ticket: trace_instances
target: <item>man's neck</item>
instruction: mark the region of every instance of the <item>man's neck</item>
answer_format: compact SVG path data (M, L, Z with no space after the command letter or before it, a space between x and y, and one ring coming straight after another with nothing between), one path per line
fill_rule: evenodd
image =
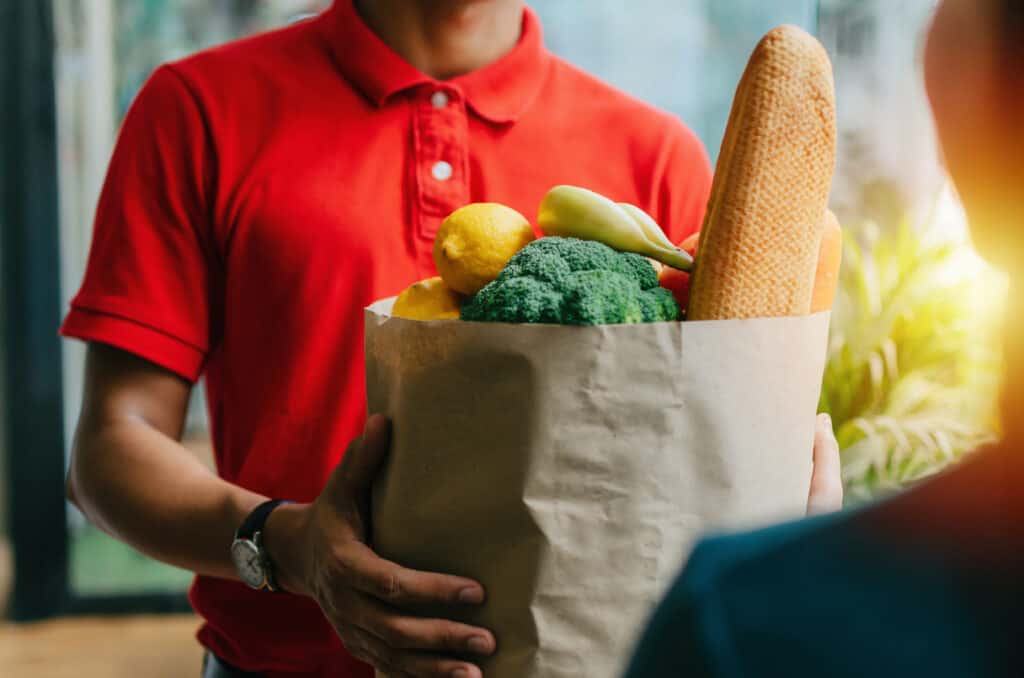
M524 0L356 0L356 8L367 25L389 46L420 71L438 80L449 79L481 68L497 60L511 50L520 38Z

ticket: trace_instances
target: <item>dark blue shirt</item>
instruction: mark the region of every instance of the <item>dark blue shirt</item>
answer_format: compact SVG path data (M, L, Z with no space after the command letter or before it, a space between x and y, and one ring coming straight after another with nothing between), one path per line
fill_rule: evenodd
M901 497L856 511L806 520L741 535L717 537L702 541L656 613L638 647L627 678L775 676L827 676L832 677L897 676L962 677L1023 675L1020 647L1024 647L1024 544L1017 496L1024 494L1024 474L1016 481L1002 458L988 454L986 459Z

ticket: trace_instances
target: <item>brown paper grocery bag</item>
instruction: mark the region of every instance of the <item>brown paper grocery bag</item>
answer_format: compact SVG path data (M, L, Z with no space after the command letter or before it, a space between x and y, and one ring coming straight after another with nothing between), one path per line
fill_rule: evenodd
M366 312L366 371L369 411L391 417L393 437L390 457L377 485L373 507L372 544L381 555L412 568L463 575L479 580L487 590L487 603L478 611L422 610L490 628L498 639L498 652L480 665L488 678L611 678L619 675L654 604L680 568L696 536L708 529L749 526L801 515L805 509L810 479L815 413L825 361L828 314L789 318L577 327L408 320L390 317L391 299L371 305Z

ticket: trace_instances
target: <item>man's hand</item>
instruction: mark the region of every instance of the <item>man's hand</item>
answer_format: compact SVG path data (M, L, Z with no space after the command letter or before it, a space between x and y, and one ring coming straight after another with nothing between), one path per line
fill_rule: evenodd
M474 678L482 674L476 665L457 659L453 655L490 655L497 645L490 631L448 620L421 618L407 612L409 606L424 604L469 605L483 603L484 589L477 582L460 577L410 570L379 557L366 545L371 485L389 449L389 428L385 418L376 415L368 420L363 436L352 443L339 467L334 471L321 495L310 505L282 505L271 514L266 527L266 542L281 585L287 590L314 597L351 654L389 675L421 677L448 676L460 678Z
M831 419L828 414L819 414L816 423L816 431L813 452L813 469L806 514L813 515L842 509L843 495L839 449L833 430Z

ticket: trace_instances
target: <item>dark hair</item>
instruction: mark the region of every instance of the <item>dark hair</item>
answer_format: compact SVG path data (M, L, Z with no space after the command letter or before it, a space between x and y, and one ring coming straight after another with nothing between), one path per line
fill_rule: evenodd
M1024 93L1024 0L998 0L998 9L997 16L999 35L999 41L1001 69L1009 82L1013 83L1013 90L1018 92L1018 96Z
M999 16L1000 27L1005 45L1008 50L1018 53L1024 52L1024 0L999 0L1000 9Z

